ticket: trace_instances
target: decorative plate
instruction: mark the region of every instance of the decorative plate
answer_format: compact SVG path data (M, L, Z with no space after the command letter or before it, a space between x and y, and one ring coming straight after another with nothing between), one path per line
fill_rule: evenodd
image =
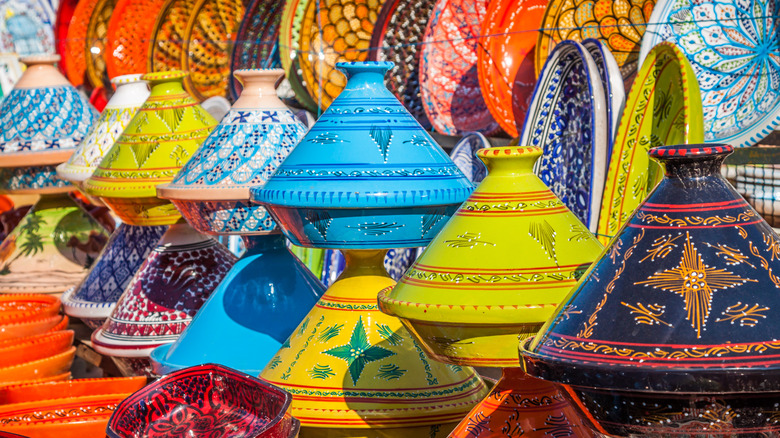
M432 126L425 113L420 95L419 66L421 48L420 44L409 44L410 41L421 41L431 14L437 0L387 0L382 7L372 34L370 45L371 49L368 56L369 61L391 61L395 64L385 79L385 84L424 128L430 130Z
M152 72L178 70L182 70L182 46L190 16L195 7L198 0L166 0L159 12L152 32L147 55L147 71Z
M108 90L112 90L107 73L106 66L106 54L111 52L106 52L107 34L107 28L117 0L99 0L89 20L86 36L86 41L85 54L87 78L94 88L103 87Z
M245 13L238 30L231 58L231 72L241 69L252 69L259 68L268 69L281 67L279 48L279 33L282 14L284 6L282 2L267 0L252 0ZM229 90L233 100L237 99L242 89L240 82L231 74L229 78Z
M0 0L0 53L16 53L21 56L55 54L55 43L53 26L56 18L54 10L47 0Z
M488 108L501 127L512 137L518 136L532 98L536 77L533 67L534 51L538 36L538 31L549 0L493 0L488 7L487 17L493 17L484 21L481 28L481 34L486 36L477 47L478 60L477 65L480 88Z
M596 231L607 164L608 117L606 107L606 99L597 66L587 50L580 44L574 41L562 41L550 54L535 89L533 98L520 139L520 145L543 147L542 157L537 161L535 171L540 178L571 211L592 231Z
M65 59L65 74L69 81L75 86L79 86L84 84L86 72L86 54L88 53L86 47L86 35L90 18L97 4L101 0L80 0L71 19L68 29L67 38L63 55Z
M581 41L588 38L598 39L607 45L621 69L624 79L632 77L637 70L640 44L645 28L656 0L600 0L596 2L589 0L551 0L545 13L537 43L535 65L537 75L540 73L543 65L554 46L564 40Z
M500 128L488 109L481 92L477 72L477 46L481 23L488 19L486 13L489 0L438 0L425 32L420 67L420 77L421 95L425 111L437 131L443 134L455 135L474 130L486 134L496 133Z
M481 134L476 132L471 132L464 135L451 151L450 157L455 164L471 182L477 184L483 180L487 174L487 169L481 160L477 157L476 152L481 149L488 148L492 146L487 138Z
M285 4L281 19L279 40L280 58L282 66L286 73L286 78L295 95L297 102L305 109L315 114L319 113L319 108L309 95L304 85L300 68L299 45L299 37L301 29L301 24L306 7L306 2L302 0L288 0Z
M230 57L233 47L233 42L245 10L242 0L200 0L190 16L182 45L182 53L181 64L184 71L189 71L190 75L184 81L185 89L200 101L215 96L227 96L228 79L230 75Z
M607 160L611 155L614 138L622 111L625 105L625 88L620 69L614 57L607 47L601 41L594 39L586 39L581 44L586 48L596 64L605 94L609 128L608 129L607 154Z
M67 60L65 56L67 44L67 36L69 27L76 8L80 0L62 0L57 10L56 21L54 29L55 37L55 50L61 57L58 67L63 74L66 74L66 67Z
M658 43L665 41L675 44L689 60L698 81L702 96L704 116L704 141L708 143L727 143L736 147L753 146L780 126L780 2L773 0L719 0L705 3L688 0L659 0L649 22L658 24L650 25L642 42L640 60Z
M660 170L655 162L650 162L648 152L650 148L666 145L702 143L704 138L700 92L694 72L681 49L671 43L662 43L653 48L645 58L628 96L615 139L607 175L599 219L597 236L604 245L616 234L660 179Z
M110 78L128 74L142 74L148 71L149 42L154 28L158 13L162 8L166 0L118 0L108 25L106 51L112 55L105 58L107 71Z

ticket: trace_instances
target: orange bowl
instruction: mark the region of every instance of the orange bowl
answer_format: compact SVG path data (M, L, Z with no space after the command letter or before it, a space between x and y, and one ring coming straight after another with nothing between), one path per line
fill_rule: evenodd
M74 332L70 330L68 331L62 331L46 333L39 335L19 339L14 342L7 341L0 345L0 368L4 368L23 363L42 359L62 353L73 345Z
M43 383L65 381L71 379L71 375L70 371L65 373L59 374L54 376L35 379L25 379L18 381L10 382L6 382L0 383L0 389L1 389L23 385Z
M0 324L0 341L7 341L42 334L51 331L57 331L64 330L68 322L66 317L57 315L43 318L30 320L22 322L5 324Z
M109 378L79 379L56 382L38 383L40 382L22 384L0 388L0 404L22 403L50 399L68 397L80 397L93 395L120 394L128 395L140 389L146 385L147 381L146 377L128 377L124 378Z
M71 346L67 351L41 359L3 368L0 368L0 385L9 382L15 382L58 375L69 372L72 363L75 356L76 348Z
M67 315L63 315L62 318L59 323L58 323L50 329L48 330L49 332L60 331L67 329L69 323L69 319Z
M61 302L58 297L44 294L4 294L0 296L0 324L14 323L54 316L59 314L61 307Z

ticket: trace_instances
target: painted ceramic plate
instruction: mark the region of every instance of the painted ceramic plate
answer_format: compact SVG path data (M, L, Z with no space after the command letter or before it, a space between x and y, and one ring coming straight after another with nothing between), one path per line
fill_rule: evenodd
M477 46L482 24L487 18L486 13L488 0L438 0L426 29L422 44L423 48L420 63L420 75L421 95L425 110L435 129L442 134L455 135L470 131L480 132L488 135L499 131L500 127L491 114L482 96L477 71Z
M0 41L0 53L16 53L22 56L48 54L54 54L55 50L54 26L56 18L54 10L48 0L0 0Z
M218 96L224 97L228 95L228 84L230 73L230 57L233 47L233 42L245 10L242 0L200 0L190 16L182 47L182 65L184 71L189 71L190 75L184 81L185 88L200 101L211 97Z
M504 130L512 137L517 137L532 99L536 78L533 65L534 59L534 50L538 37L538 31L549 0L493 0L488 7L487 17L492 17L484 21L481 28L481 35L488 36L477 45L479 83L483 97L492 115Z
M626 107L621 117L609 165L598 226L598 239L605 244L614 236L660 179L660 172L656 164L651 165L648 154L650 148L666 145L703 143L703 118L700 92L695 75L684 53L677 46L667 43L660 43L647 55L627 97Z
M279 56L279 28L284 4L280 2L271 0L252 0L245 13L238 30L231 58L231 72L239 69L272 68L280 68L281 64ZM242 89L240 82L231 74L229 78L229 88L231 95L234 100L239 96Z
M66 75L66 71L65 66L67 62L67 58L65 57L67 42L67 35L70 24L76 8L79 2L78 0L63 0L60 4L57 10L56 21L54 29L55 39L55 45L56 53L60 55L61 59L58 65L61 72Z
M337 62L366 61L372 33L383 0L307 0L299 37L300 56L299 60L305 87L314 101L324 111L340 93L346 84L346 77L334 67ZM313 53L323 54L318 56Z
M189 18L199 0L166 0L158 14L151 36L147 58L147 71L152 72L178 70L182 70L182 46Z
M90 18L87 31L85 53L87 77L94 88L103 87L107 89L112 89L108 77L106 67L106 39L108 24L116 4L117 0L99 0Z
M450 157L455 164L471 182L477 184L483 180L487 174L487 169L481 160L477 157L476 152L481 149L491 147L489 140L482 134L475 132L471 132L464 135L451 151Z
M548 58L535 89L533 98L520 139L520 145L543 147L543 153L536 165L535 171L540 178L571 211L592 231L596 232L607 164L608 118L604 91L597 66L588 51L579 42L565 41L557 45Z
M386 0L380 11L372 36L368 61L392 61L395 65L385 77L385 84L388 88L404 105L423 127L429 130L432 126L425 113L420 95L419 64L421 49L420 44L409 44L410 41L421 41L431 13L437 0Z
M99 0L80 0L75 10L68 29L67 39L65 43L65 51L62 55L66 58L65 65L65 72L68 79L75 87L84 84L86 73L86 36L90 18Z
M298 53L299 48L299 37L301 29L301 24L306 7L306 2L302 0L288 0L285 4L281 19L279 40L280 60L285 71L287 80L293 92L298 103L305 109L313 113L318 113L319 109L317 105L307 92L303 82Z
M704 116L704 141L708 143L726 143L739 147L755 145L780 125L780 3L776 0L719 0L711 2L702 2L687 0L660 0L651 17L650 23L661 23L649 26L641 47L640 60L658 43L665 41L675 44L689 60L698 81L702 96Z
M625 89L623 79L621 75L620 69L614 57L607 47L601 41L594 39L586 39L582 43L592 57L595 62L599 72L606 98L609 125L607 147L607 159L611 156L614 138L619 123L620 115L625 104Z
M149 51L149 44L158 14L166 0L118 0L108 25L106 51L112 55L105 58L109 78L129 74L142 74L147 72Z
M537 43L535 65L537 74L539 74L543 65L554 46L564 40L581 41L588 38L600 39L610 49L620 67L624 78L630 78L637 71L640 43L645 30L645 26L652 12L656 0L551 0L545 13Z

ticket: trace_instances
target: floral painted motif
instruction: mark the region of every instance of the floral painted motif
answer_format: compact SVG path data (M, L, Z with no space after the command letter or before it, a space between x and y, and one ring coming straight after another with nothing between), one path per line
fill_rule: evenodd
M47 0L5 0L0 2L0 52L7 53L17 53L22 56L51 54L55 53L54 34L55 11Z
M55 166L31 166L24 167L0 168L0 190L9 192L48 189L62 187L72 187L71 183L63 179L59 178Z

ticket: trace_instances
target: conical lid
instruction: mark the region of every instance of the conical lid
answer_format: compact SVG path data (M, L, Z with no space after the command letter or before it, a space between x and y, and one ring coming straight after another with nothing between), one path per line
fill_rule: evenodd
M57 55L44 55L24 58L21 61L27 65L27 69L8 96L3 99L0 108L0 167L24 167L42 165L58 164L67 160L85 136L98 114L91 106L66 79L54 65L61 58Z
M615 237L600 259L590 269L529 346L522 346L521 355L530 375L568 384L616 390L675 391L701 393L780 391L780 343L777 339L780 304L780 238L720 174L721 162L734 149L727 145L684 145L653 148L649 153L665 166L665 177Z
M146 82L141 80L141 74L136 74L115 77L110 81L116 86L116 90L90 131L73 153L67 162L59 165L56 170L61 178L74 182L81 182L87 179L94 171L104 156L119 137L150 93Z
M336 283L331 286L294 332L261 374L261 378L293 394L292 414L306 427L331 428L373 428L406 427L457 422L488 392L485 384L471 368L443 364L429 359L398 319L385 315L377 308L376 291L393 284L382 265L384 251L346 251L347 267Z
M383 310L402 319L433 358L447 362L477 366L518 366L516 338L535 334L593 261L597 259L603 247L580 221L533 172L533 166L543 151L538 147L494 147L476 152L488 167L488 175L391 291L383 291L379 298Z

